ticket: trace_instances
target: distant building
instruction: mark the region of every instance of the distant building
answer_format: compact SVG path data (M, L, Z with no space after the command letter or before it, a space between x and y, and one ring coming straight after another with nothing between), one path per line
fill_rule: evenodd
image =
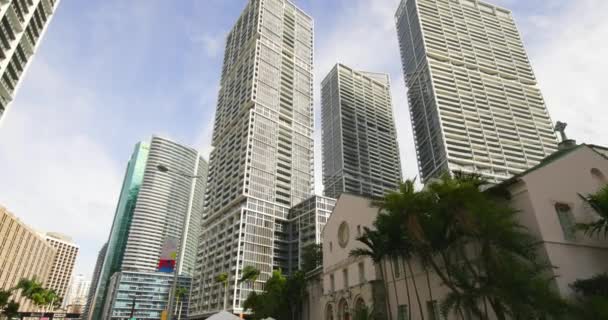
M290 209L289 214L288 230L289 234L289 259L288 264L281 269L291 273L302 269L302 265L303 261L302 256L308 246L321 244L322 240L322 231L334 208L336 201L335 199L318 196L313 196Z
M392 104L390 80L388 75L355 70L342 64L337 64L322 82L322 128L323 150L323 174L324 194L329 197L336 198L343 192L375 197L380 197L390 191L397 190L402 179L400 158Z
M105 243L99 251L92 277L91 284L87 296L85 305L83 308L82 314L80 319L85 320L90 320L91 314L91 309L99 281L102 267L103 265L107 249L107 243Z
M22 278L31 279L35 279L44 285L52 268L56 252L56 249L35 231L26 225L6 209L0 206L0 289L6 290L15 286ZM28 299L17 296L16 300L20 305L20 311L36 311L35 308Z
M24 74L29 66L44 34L59 4L59 0L5 0L0 2L0 56L0 125L9 105L15 96Z
M69 287L73 274L75 263L79 250L79 246L74 243L70 237L59 233L49 232L45 236L46 241L53 247L56 249L56 254L46 281L46 288L49 289L54 290L62 301L67 297Z
M84 274L78 274L73 277L71 282L69 291L65 298L63 302L63 308L68 310L69 313L82 313L86 302L91 283L91 280L86 278Z
M546 106L514 19L510 11L478 0L402 0L396 14L396 23L415 141L419 170L424 183L446 172L460 171L480 174L494 182L503 181L532 167L557 150L557 142Z
M160 137L153 137L149 143L138 143L128 166L113 225L109 237L107 251L97 284L96 292L91 312L87 312L89 319L123 319L126 312L130 312L133 299L136 298L135 317L139 319L160 319L160 310L167 308L168 296L167 281L172 282L174 271L180 274L180 286L185 284L189 287L194 265L203 212L203 204L207 175L207 163L196 150ZM162 254L173 256L167 273L160 272ZM187 308L182 311L182 317L187 317ZM172 271L176 261L178 270ZM160 171L159 166L166 169Z

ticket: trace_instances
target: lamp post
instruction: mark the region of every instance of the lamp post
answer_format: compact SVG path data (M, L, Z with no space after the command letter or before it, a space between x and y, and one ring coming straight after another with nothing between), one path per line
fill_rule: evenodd
M177 288L178 276L179 261L181 257L180 255L176 255L176 259L175 264L173 281L171 289L169 293L169 298L167 310L167 320L173 320L173 312L174 300ZM204 178L204 176L200 175L191 175L183 172L170 170L167 166L161 164L157 165L157 170L162 173L174 172L182 177L187 178L192 180ZM182 228L182 233L186 230L187 226L187 214L183 217ZM182 234L181 238L180 236L179 247L180 252L183 244L184 235Z

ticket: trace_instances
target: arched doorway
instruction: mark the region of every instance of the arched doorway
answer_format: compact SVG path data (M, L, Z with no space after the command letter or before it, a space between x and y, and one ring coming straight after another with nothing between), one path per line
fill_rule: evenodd
M339 304L338 307L338 314L339 320L351 320L351 315L350 310L348 304L348 303L345 298L341 299Z
M334 315L334 309L332 304L327 304L326 308L325 309L325 320L335 320Z

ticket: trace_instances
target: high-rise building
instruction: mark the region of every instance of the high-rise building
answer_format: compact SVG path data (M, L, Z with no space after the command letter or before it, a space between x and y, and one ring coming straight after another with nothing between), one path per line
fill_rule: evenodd
M397 189L402 178L400 158L392 106L390 80L388 75L355 70L342 64L337 64L322 82L323 180L326 196L336 198L343 192L368 196L380 197L389 192Z
M50 245L56 249L56 254L45 284L47 289L54 290L60 299L65 300L73 274L75 263L79 250L79 246L74 243L70 237L59 233L51 232L45 233L45 239Z
M88 318L82 318L88 320L98 318L105 303L107 295L107 289L112 275L120 270L128 236L129 230L142 182L150 148L149 143L143 142L139 142L136 146L128 163L112 226L108 240L105 246L104 256L100 266L98 278L93 280L93 286L95 289L92 302L86 309Z
M302 269L303 265L303 256L308 247L321 244L322 240L322 231L332 212L336 203L336 199L318 196L313 196L290 209L289 214L289 264L281 269L287 271L291 274L296 271Z
M203 210L204 194L207 176L207 164L197 151L163 138L153 137L149 144L138 144L128 166L114 222L109 238L107 251L97 286L94 307L91 308L90 319L122 319L129 315L135 298L136 318L160 319L161 313L167 306L168 299L167 280L171 283L173 278L172 271L165 273L159 271L161 256L166 248L176 261L181 284L185 282L189 285L194 266ZM181 314L186 317L187 311Z
M22 278L35 279L44 284L51 270L56 252L56 249L50 244L38 233L26 225L2 206L0 206L0 289L5 290L15 287ZM37 311L29 300L20 296L16 296L14 300L20 304L20 311Z
M13 99L18 88L23 75L29 66L32 59L60 1L56 0L2 0L0 6L0 124L9 104Z
M551 121L521 38L510 11L478 0L402 0L396 14L396 21L404 74L408 91L408 99L418 158L418 166L424 182L444 173L458 171L480 174L492 181L500 181L536 165L545 157L556 151L557 144Z
M228 34L212 144L214 148L210 158L209 183L205 207L205 215L192 292L190 317L202 318L223 308L224 286L214 280L220 273L228 273L228 310L240 313L242 303L253 289L259 290L270 276L273 269L286 265L288 259L287 240L287 224L289 209L312 195L313 183L313 19L288 0L250 0L234 27ZM242 269L250 264L262 272L254 286L238 282Z
M107 249L107 243L105 243L99 251L92 277L91 284L87 296L85 305L80 319L85 320L91 320L91 310L97 287L99 283L100 276L102 267L104 262Z
M91 280L87 278L84 274L76 274L72 279L68 293L64 299L62 307L68 311L68 313L82 313L84 307L86 303L87 295L89 291L91 283Z

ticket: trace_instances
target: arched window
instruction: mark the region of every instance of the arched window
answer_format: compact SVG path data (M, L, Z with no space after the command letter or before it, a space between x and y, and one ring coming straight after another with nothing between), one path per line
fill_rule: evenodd
M334 320L334 309L332 304L328 304L326 307L325 314L325 319L328 320Z
M338 315L340 320L351 320L351 316L350 311L348 304L348 302L343 298L344 299L340 300L339 307L338 306L339 315Z
M596 182L599 186L600 187L602 187L608 184L608 180L607 180L605 175L602 172L602 171L596 168L592 168L594 169L591 169L591 175Z
M356 300L355 306L355 310L357 311L362 310L367 310L367 307L364 300L360 297L359 296Z

